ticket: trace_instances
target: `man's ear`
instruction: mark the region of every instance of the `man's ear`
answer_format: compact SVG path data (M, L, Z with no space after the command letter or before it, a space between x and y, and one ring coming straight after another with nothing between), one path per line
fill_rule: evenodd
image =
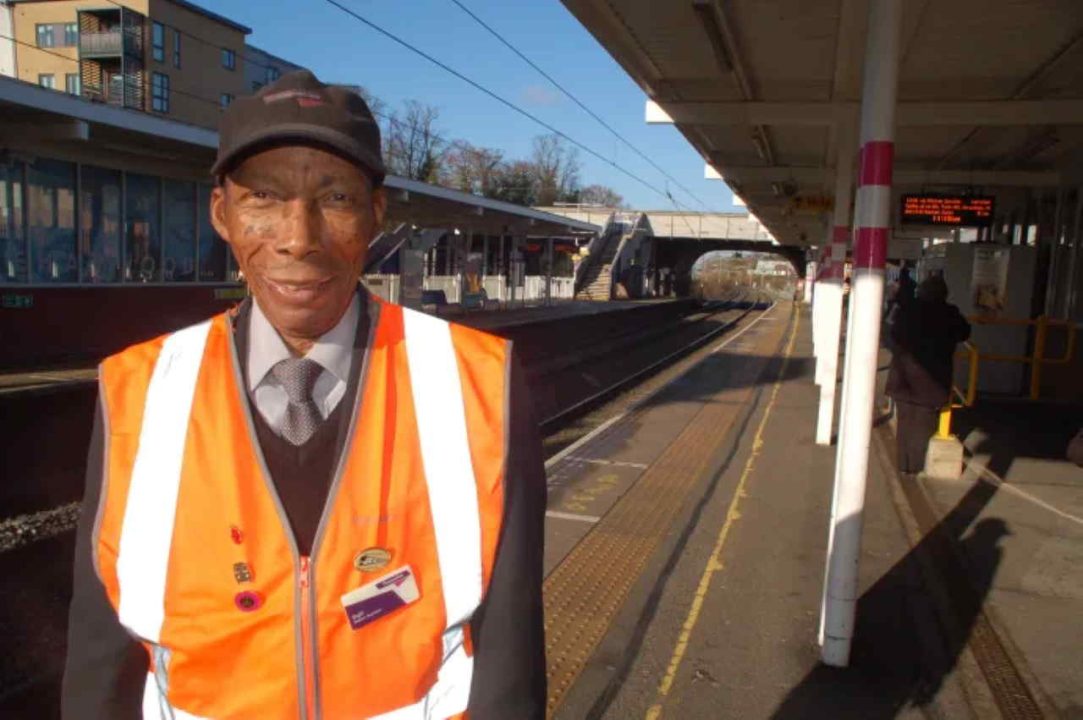
M372 190L372 200L375 232L379 232L383 226L387 208L388 200L385 188L382 186Z
M225 214L226 206L226 192L224 183L228 181L223 180L223 183L214 187L211 194L210 203L210 220L215 230L221 238L228 243L230 241L227 223Z

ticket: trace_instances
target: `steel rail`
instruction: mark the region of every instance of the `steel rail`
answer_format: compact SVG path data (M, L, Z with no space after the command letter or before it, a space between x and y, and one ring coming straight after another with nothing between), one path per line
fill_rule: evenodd
M634 385L703 346L719 335L730 330L736 326L763 301L764 296L758 294L750 296L744 295L737 299L726 301L726 306L709 315L699 322L732 310L734 305L746 302L750 304L734 319L708 331L685 345L642 368L620 379L606 387L560 410L539 422L543 436L551 434L560 429L565 422L582 415L588 410L599 405L605 400Z

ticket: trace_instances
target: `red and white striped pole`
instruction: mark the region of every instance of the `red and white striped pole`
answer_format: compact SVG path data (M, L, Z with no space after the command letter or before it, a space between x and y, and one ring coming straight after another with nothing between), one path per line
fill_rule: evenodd
M869 13L861 114L859 176L855 214L853 262L839 442L835 478L836 490L830 534L822 640L822 658L826 665L848 666L855 617L862 527L875 392L886 252L891 219L890 202L899 57L899 43L902 0L871 0Z
M822 273L819 291L822 302L822 325L816 374L817 382L821 388L816 437L817 444L830 445L833 429L843 302L843 288L846 257L851 235L850 216L853 176L852 127L838 129L840 136L838 156L836 160L836 175L833 222L826 254L826 271Z
M817 263L813 260L806 263L806 270L803 302L807 304L811 303L813 298L815 276L817 271Z
M820 289L824 304L824 326L821 353L816 369L817 381L821 388L815 441L820 445L831 445L837 384L839 347L843 314L843 290L846 260L851 237L850 216L853 187L853 159L854 135L852 127L848 124L837 129L839 135L833 222L830 233L828 270ZM826 607L828 563L825 564L822 606ZM833 489L831 519L835 518L838 484ZM823 645L824 615L822 610L820 618L819 641ZM828 541L828 558L832 552L833 530L832 524Z
M829 245L813 248L816 265L816 274L814 280L813 305L812 310L813 332L813 355L818 367L821 360L822 339L825 331L824 324L825 320L824 303L821 294L822 285L827 273L829 262ZM818 373L815 377L816 384L820 382Z

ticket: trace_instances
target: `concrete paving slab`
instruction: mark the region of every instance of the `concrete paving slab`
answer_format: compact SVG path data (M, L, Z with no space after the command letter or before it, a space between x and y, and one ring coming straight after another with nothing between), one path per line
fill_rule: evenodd
M980 528L995 522L1007 532L1000 542L996 553L985 552L980 545L960 543L972 585L988 588L987 603L1019 653L1017 660L1037 682L1040 690L1064 717L1083 717L1083 638L1083 523L1072 518L1083 518L1083 470L1065 463L1044 462L1045 468L1033 460L1014 459L1004 483L989 482L979 469L991 462L987 454L973 457L961 480L953 482L923 479L923 484L939 513L945 513L969 493L981 491L986 500L961 531L972 534ZM1056 478L1052 484L1043 482L1048 475Z

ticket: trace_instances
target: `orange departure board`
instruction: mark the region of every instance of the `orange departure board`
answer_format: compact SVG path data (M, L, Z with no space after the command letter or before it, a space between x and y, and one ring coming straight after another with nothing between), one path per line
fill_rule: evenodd
M964 227L985 227L992 223L994 210L994 198L990 196L936 195L906 194L902 196L901 224Z

